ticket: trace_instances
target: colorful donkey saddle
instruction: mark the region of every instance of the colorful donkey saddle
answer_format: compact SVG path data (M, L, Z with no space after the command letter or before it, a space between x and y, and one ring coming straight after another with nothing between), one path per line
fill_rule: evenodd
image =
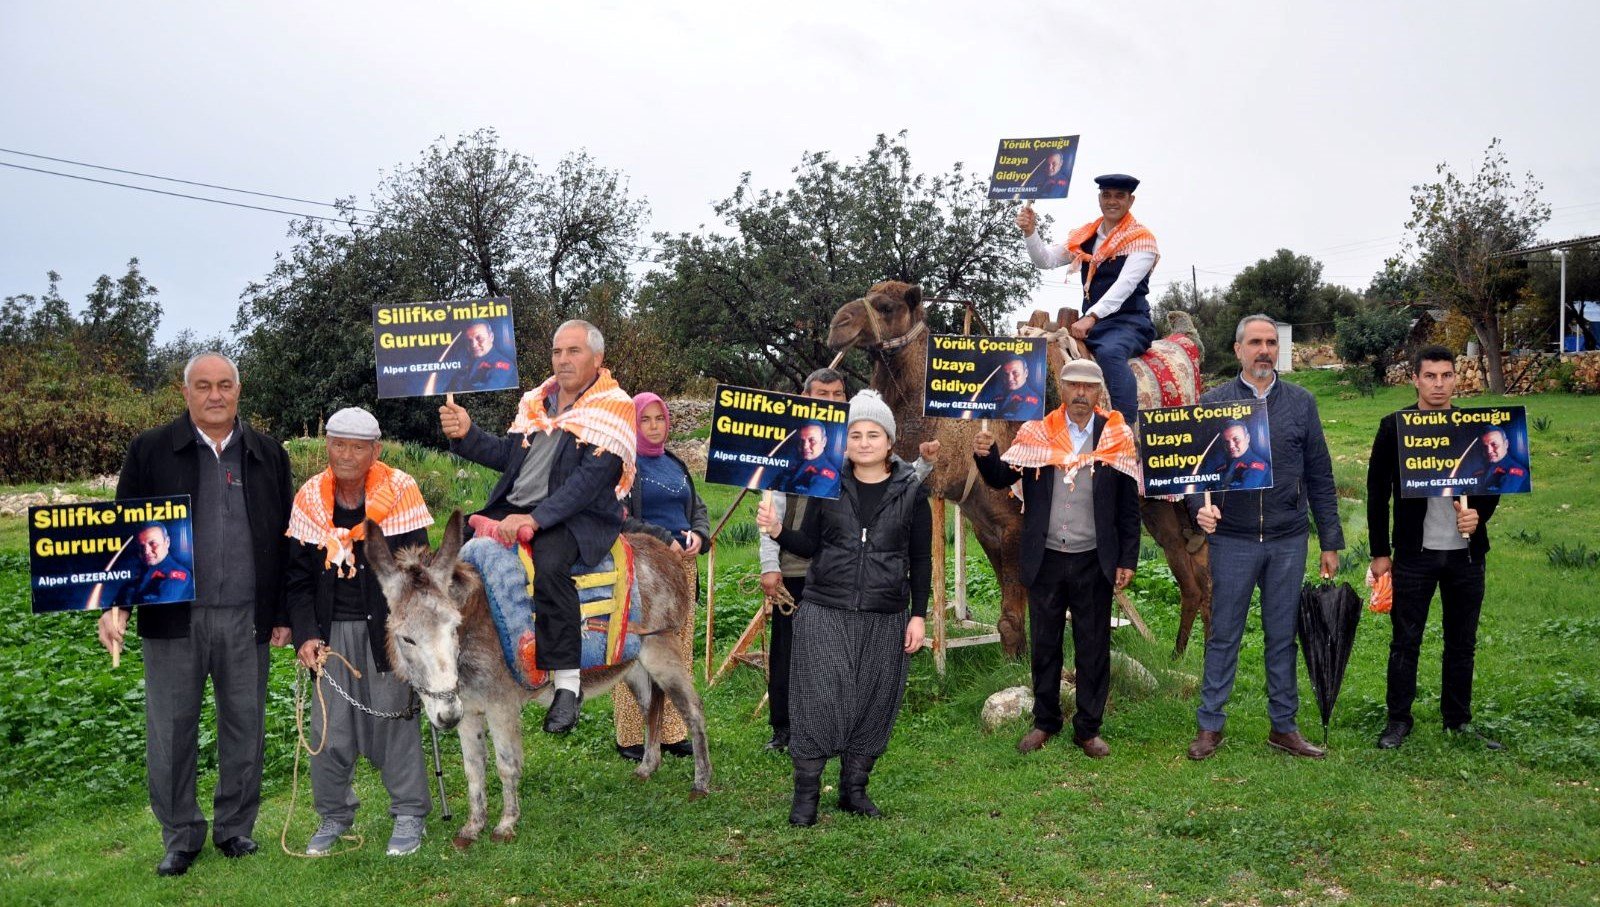
M537 668L532 586L533 564L526 542L509 549L492 538L480 536L463 544L459 557L479 570L506 664L515 679L528 690L537 690L549 681L548 672ZM641 638L627 630L640 616L640 598L634 579L634 554L631 546L620 534L610 553L594 567L579 567L574 570L584 622L582 635L581 670L611 666L637 656Z

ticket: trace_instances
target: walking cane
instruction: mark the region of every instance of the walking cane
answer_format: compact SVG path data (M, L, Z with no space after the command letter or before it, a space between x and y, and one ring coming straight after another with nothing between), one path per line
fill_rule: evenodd
M438 787L440 807L443 819L447 822L453 820L447 801L442 767L437 729L431 721L427 722L431 733L432 741L432 750L434 769Z

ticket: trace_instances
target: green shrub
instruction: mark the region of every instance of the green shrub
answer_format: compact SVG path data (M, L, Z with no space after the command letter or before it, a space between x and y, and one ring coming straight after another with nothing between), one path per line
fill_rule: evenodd
M163 387L152 393L142 392L122 376L110 374L88 361L74 348L65 344L51 348L10 349L0 362L0 450L0 484L72 481L119 471L129 444L140 431L168 422L183 409L182 397L174 387Z

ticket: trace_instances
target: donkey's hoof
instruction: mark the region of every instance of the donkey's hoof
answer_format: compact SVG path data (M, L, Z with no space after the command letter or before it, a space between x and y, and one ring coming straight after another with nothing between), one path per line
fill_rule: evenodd
M690 791L689 797L690 801L696 801L704 799L708 797L710 793L706 790L697 788Z
M649 780L653 773L641 766L633 772L633 776L636 781L642 783Z
M491 840L496 843L510 843L515 840L516 834L514 830L501 830L497 829L491 833Z
M452 845L456 850L464 852L470 849L475 842L475 838L470 838L457 835L452 840Z

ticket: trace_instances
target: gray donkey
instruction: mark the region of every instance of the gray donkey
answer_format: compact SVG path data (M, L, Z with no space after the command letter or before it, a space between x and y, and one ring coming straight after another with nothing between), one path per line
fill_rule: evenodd
M550 684L533 693L517 683L507 668L477 569L456 559L462 543L462 516L458 509L449 520L438 551L410 547L393 553L376 525L367 525L366 557L389 603L388 657L397 674L418 690L429 719L443 730L458 726L469 798L469 816L453 841L462 850L474 843L487 825L485 728L492 737L503 797L502 815L491 836L496 842L512 841L520 814L519 787L523 764L522 707L531 699L547 707L554 694ZM693 595L676 554L655 538L630 533L628 539L635 549L635 579L641 595L640 648L636 658L611 667L583 671L582 692L586 700L602 694L619 681L628 684L646 717L647 747L635 776L647 780L661 764L659 730L664 691L687 722L692 736L695 767L691 798L703 797L709 790L711 768L701 701L694 687L689 662L675 648L671 631L693 618Z

